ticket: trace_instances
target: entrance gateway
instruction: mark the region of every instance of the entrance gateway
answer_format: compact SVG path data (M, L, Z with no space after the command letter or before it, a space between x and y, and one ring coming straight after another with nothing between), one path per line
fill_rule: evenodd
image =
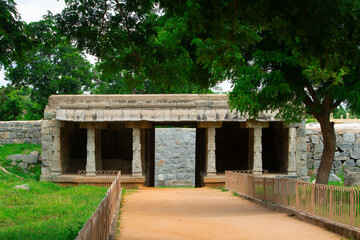
M195 165L195 186L224 186L224 170L252 170L256 174L262 174L263 170L282 175L306 176L306 154L305 129L303 124L285 125L283 121L275 120L275 112L264 112L256 119L251 119L236 112L230 112L227 95L208 94L210 95L177 94L165 95L157 94L153 95L51 95L42 120L42 163L41 180L63 183L97 182L112 181L114 177L106 174L114 170L122 170L122 184L130 186L138 185L154 186L155 156L155 126L188 126L196 128Z

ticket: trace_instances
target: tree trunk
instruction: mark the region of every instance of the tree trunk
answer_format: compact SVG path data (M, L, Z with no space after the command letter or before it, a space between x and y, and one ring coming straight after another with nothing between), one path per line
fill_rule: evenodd
M326 113L325 116L319 116L318 120L320 124L323 140L324 147L321 159L320 165L317 176L316 181L317 184L327 184L330 173L332 167L334 155L335 154L336 142L336 137L334 127L334 123L330 121L329 117Z

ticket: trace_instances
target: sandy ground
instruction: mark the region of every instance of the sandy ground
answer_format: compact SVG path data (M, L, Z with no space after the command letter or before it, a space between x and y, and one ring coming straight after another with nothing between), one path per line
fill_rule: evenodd
M229 192L222 192L216 189L203 188L191 189L174 189L168 188L164 189L146 188L125 196L120 225L120 230L121 234L118 239L128 240L129 239L150 240L171 239L173 240L182 239L275 239L279 240L286 239L309 239L323 240L339 239L342 237L333 233L281 213L278 213L259 206L249 201L234 196Z

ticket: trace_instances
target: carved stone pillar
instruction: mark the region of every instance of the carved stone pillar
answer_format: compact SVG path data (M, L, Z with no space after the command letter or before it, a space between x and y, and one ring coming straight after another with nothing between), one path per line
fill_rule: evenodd
M142 169L141 150L142 147L141 142L141 129L139 128L133 128L133 150L132 169L132 174L133 176L137 176L142 175Z
M206 176L216 176L216 128L221 128L222 126L222 122L199 122L198 124L198 128L206 128L205 135L205 166Z
M248 169L253 171L254 175L261 174L262 174L262 169L263 171L262 164L262 128L266 128L270 126L268 122L248 121L244 123L241 123L241 127L248 128L249 128L248 151Z
M96 174L96 164L95 143L95 129L93 128L88 128L87 131L87 154L86 171L86 175L89 176L95 176Z
M139 121L141 122L128 122L124 125L128 128L132 128L133 130L133 148L132 171L132 175L136 177L144 176L143 175L143 169L145 161L145 133L144 129L148 128L152 128L152 124L148 122L144 121Z
M296 128L294 127L289 127L289 137L288 141L289 145L288 150L288 163L287 174L290 175L295 175L297 174L296 163Z

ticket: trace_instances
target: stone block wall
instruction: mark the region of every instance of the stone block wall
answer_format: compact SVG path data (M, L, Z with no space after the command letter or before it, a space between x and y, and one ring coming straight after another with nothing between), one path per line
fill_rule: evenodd
M336 132L336 150L335 154L332 168L331 173L340 174L344 167L354 172L360 172L360 132L343 131L345 132ZM307 150L306 156L307 162L307 168L310 175L316 174L319 167L322 153L324 147L323 144L323 138L320 132L308 130L306 136Z
M39 121L0 121L0 144L17 143L26 143L41 144L41 120Z
M155 128L155 186L195 186L195 157L196 129L192 128Z

